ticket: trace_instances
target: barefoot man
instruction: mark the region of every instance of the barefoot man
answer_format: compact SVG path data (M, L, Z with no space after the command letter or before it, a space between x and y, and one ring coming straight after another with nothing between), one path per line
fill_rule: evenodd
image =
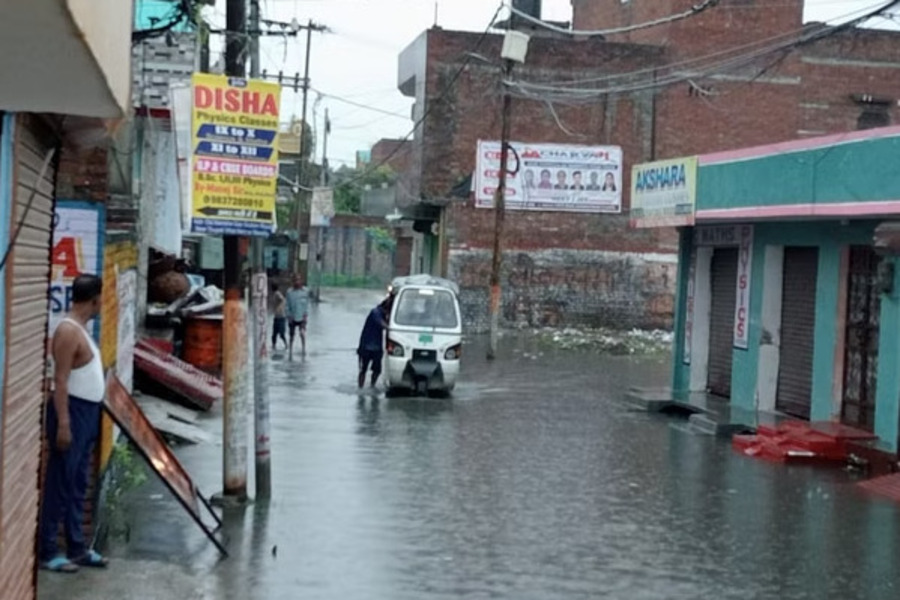
M299 329L301 344L301 351L304 356L306 352L306 333L308 318L309 296L309 292L304 283L302 275L298 274L294 276L294 282L293 287L287 292L287 313L289 325L289 349L291 356L293 350L295 335L295 331Z

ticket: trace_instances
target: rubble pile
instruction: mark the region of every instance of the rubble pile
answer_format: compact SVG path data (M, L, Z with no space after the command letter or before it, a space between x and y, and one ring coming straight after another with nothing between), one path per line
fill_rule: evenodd
M568 328L563 330L545 329L534 330L533 333L542 347L564 350L585 351L615 355L648 355L666 353L671 350L673 338L672 332L659 330L647 330L633 329L629 331L620 331L609 329L574 329Z

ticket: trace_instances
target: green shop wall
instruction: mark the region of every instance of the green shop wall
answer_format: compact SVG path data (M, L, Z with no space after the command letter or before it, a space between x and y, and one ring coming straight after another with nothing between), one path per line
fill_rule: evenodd
M894 136L855 141L807 150L787 152L717 164L701 165L697 191L697 211L705 210L804 204L830 204L844 202L875 201L890 201L900 199L900 169L896 169L896 156L900 155L900 137Z
M687 298L691 261L693 250L693 238L694 228L684 227L679 230L679 249L676 297L674 320L672 380L672 388L675 393L682 393L689 389L690 375L690 366L684 364L684 348L686 333Z
M814 345L811 420L830 420L833 416L833 400L834 350L838 340L837 319L842 247L853 245L871 245L875 221L852 221L845 224L834 221L821 222L767 223L755 224L752 273L750 341L748 350L734 349L732 382L733 392L732 402L742 408L755 410L762 318L766 245L778 245L787 247L814 246L820 248L816 291L815 338Z
M757 385L762 318L766 245L819 247L819 254L812 395L812 420L830 420L833 415L832 391L834 367L834 350L838 337L836 321L840 283L841 255L842 248L849 245L870 245L876 221L852 221L846 224L835 221L807 222L755 223L754 230L753 263L751 269L751 289L749 329L749 344L747 350L733 348L732 389L732 405L752 411L757 408ZM673 373L673 391L682 392L688 388L690 367L683 364L684 327L686 320L686 302L687 282L692 245L691 240L683 235L680 249L678 294ZM889 341L883 340L882 345L898 381L891 389L900 389L900 338L895 336ZM882 310L883 317L895 318L900 328L900 294L896 299ZM881 390L890 387L879 385L878 403L882 402Z
M898 428L900 428L900 284L900 278L896 278L892 293L882 296L879 347L878 369L876 389L876 401L875 432L893 452L898 451ZM894 265L895 273L900 275L900 257L888 258Z

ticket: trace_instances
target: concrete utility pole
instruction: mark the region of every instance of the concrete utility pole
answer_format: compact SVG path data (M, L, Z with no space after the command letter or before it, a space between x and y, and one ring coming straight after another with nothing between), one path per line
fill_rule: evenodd
M497 351L499 334L499 315L502 302L501 274L502 270L502 240L504 229L506 188L507 184L510 129L511 129L511 105L512 101L508 86L515 62L525 63L529 39L528 35L512 30L512 13L509 19L501 53L503 61L502 76L503 95L500 168L494 198L495 223L492 266L490 282L490 338L487 359L495 359Z
M317 303L321 301L321 286L323 263L324 243L325 227L317 227L316 272L317 278L314 297ZM328 139L331 132L331 124L328 110L326 106L323 134L322 168L321 172L320 183L321 187L327 187L329 180L329 165L327 157Z
M299 143L299 153L297 161L299 189L295 209L295 226L299 237L301 226L301 214L302 204L300 200L305 188L309 188L306 176L306 162L304 158L305 146L305 136L307 121L308 98L310 85L309 71L310 69L312 32L324 32L328 30L325 26L319 25L310 20L307 25L300 27L307 32L305 64L302 93L301 126L301 131ZM293 269L295 271L300 260L299 244ZM307 243L308 255L310 250L310 241L307 236ZM308 271L309 256L307 256L307 277ZM309 232L309 223L307 223L307 232ZM302 244L302 239L297 243Z
M224 397L223 406L223 464L224 486L223 497L229 501L243 503L247 498L248 444L248 381L249 375L247 335L247 317L243 300L241 238L237 236L224 236L224 263L225 293L223 342ZM247 8L246 0L227 0L226 11L226 45L225 58L226 76L245 77L244 49L246 42Z
M507 166L509 150L509 141L511 125L511 97L508 88L504 87L502 114L501 147L499 182L494 195L494 211L495 221L493 247L492 267L490 281L490 338L487 359L494 359L497 353L499 334L499 318L502 296L501 280L502 258L502 238L504 229L506 184L507 180ZM513 70L514 62L508 59L504 60L503 75L504 81L509 79Z
M251 265L253 273L251 283L251 303L253 347L254 382L253 387L254 409L255 466L256 500L269 499L271 495L271 484L270 407L268 391L268 346L267 338L268 304L267 297L269 285L265 265L265 238L255 236L251 241ZM250 0L250 55L251 61L250 78L260 77L260 48L259 44L260 14L259 0Z
M320 183L322 187L327 187L329 177L328 174L328 170L329 166L327 156L327 151L328 137L331 132L331 124L327 107L325 108L325 115L323 137L322 168Z

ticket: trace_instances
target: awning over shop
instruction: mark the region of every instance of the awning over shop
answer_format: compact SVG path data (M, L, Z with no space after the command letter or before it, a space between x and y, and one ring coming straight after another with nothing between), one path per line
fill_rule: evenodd
M0 110L65 114L99 118L121 118L130 106L131 77L130 62L132 22L132 3L119 0L29 0L4 11L0 24L0 77L5 83L0 89Z
M685 211L691 204L689 168L686 177L681 175L678 163L693 160L689 158L635 166L632 189L632 222L633 226L662 227L708 222L753 221L795 219L874 218L900 214L900 171L896 167L896 158L900 153L900 127L887 127L807 139L705 155L697 157L696 190L693 200L693 213L689 218ZM670 212L669 218L648 219L647 206L655 210L661 206Z

